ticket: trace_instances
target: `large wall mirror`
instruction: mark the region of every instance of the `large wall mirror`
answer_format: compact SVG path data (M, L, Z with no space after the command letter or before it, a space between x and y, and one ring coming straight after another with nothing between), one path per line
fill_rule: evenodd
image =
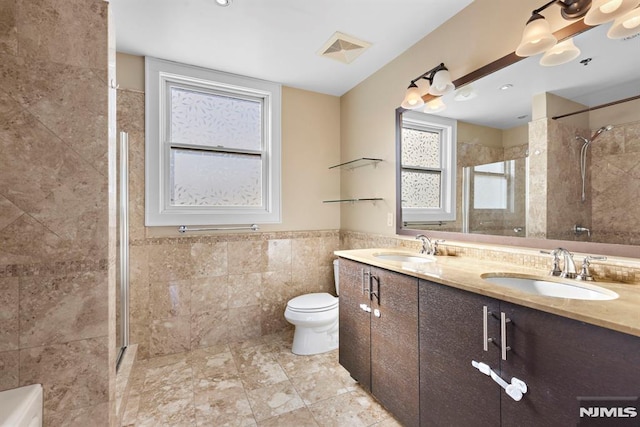
M416 190L409 189L410 181L401 179L399 161L397 178L397 234L416 234L428 230L432 235L457 239L538 247L560 244L575 249L596 249L588 243L599 243L597 249L602 253L639 256L635 246L640 245L640 97L640 36L616 40L607 38L605 25L587 30L581 22L563 29L565 35L578 31L573 40L582 53L572 62L552 67L540 66L540 55L519 60L513 54L491 64L492 72L475 72L458 80L457 91L441 97L447 109L431 114L399 109L396 115L398 159L403 155L403 128L420 114L455 120L457 125L455 200L455 218L441 221L406 215L408 203L402 196Z

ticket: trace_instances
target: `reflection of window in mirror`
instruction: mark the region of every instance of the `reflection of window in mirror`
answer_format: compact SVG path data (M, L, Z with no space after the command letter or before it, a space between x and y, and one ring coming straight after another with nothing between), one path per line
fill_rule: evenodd
M404 222L422 223L455 220L456 127L456 121L413 111L407 111L402 114L402 123L400 141L400 169L399 174L402 211L402 218Z
M474 168L474 184L473 182L474 194L473 201L474 205L474 209L488 209L513 210L513 185L510 184L514 176L514 161L505 161L476 166Z

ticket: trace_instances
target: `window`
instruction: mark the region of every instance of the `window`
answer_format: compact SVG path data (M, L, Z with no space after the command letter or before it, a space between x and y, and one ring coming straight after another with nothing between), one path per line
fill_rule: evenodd
M280 139L281 87L277 84L146 57L146 210L145 221L147 226L270 223L280 222L280 199L281 143Z
M482 209L505 210L509 208L513 212L514 186L512 183L515 172L515 161L510 160L475 166L473 169L474 185L474 197L473 199L474 209Z
M404 222L414 222L451 221L455 220L456 129L456 121L413 111L404 111L402 115L400 160L400 171L402 218Z

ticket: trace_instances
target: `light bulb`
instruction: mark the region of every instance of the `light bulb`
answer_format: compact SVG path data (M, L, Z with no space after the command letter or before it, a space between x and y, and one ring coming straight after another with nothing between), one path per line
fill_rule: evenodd
M622 3L622 0L611 0L601 5L599 8L601 12L606 14L611 13L615 11L619 8Z
M626 20L622 23L622 26L627 29L632 29L637 27L640 26L640 15L638 15L630 18Z
M607 33L607 36L612 39L621 39L627 37L631 37L637 34L640 34L640 8L637 8L616 19Z

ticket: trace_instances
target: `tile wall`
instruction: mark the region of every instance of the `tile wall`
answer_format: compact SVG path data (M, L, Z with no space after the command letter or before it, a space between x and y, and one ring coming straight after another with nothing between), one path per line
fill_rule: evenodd
M612 131L605 132L591 145L590 161L592 192L592 232L598 235L598 241L605 242L612 242L636 245L640 244L640 179L640 122L636 121L620 125L616 125Z
M107 24L108 4L101 0L38 0L22 1L0 0L0 390L42 382L44 389L45 425L99 425L108 425L111 366L109 356L108 314L108 143Z

